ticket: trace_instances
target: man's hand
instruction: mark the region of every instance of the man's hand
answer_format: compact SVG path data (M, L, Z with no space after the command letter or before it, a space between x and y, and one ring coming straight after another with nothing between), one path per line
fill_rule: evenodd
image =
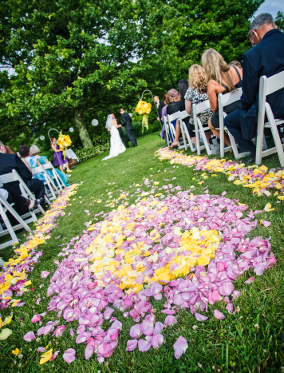
M159 117L157 117L157 121L159 121Z

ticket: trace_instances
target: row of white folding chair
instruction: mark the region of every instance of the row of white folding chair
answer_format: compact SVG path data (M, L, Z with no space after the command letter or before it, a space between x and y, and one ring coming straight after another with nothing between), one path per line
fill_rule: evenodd
M284 120L280 119L275 119L270 105L266 100L267 96L284 88L284 71L281 72L271 77L262 76L260 79L259 88L259 99L258 122L257 130L256 151L256 164L260 165L262 161L262 157L270 155L277 152L281 166L284 167L284 154L283 150L284 144L282 145L279 133L277 126L283 124ZM271 130L274 141L275 147L265 150L262 149L264 130L264 128L268 128ZM264 123L265 118L265 113L269 122Z
M0 250L1 250L18 242L18 239L15 232L23 227L26 231L30 231L28 224L36 220L34 212L31 212L22 216L21 216L14 210L13 205L11 205L4 199L0 196L0 215L5 225L6 229L1 229L0 233L0 237L1 237L9 233L11 238L10 240L0 244ZM18 224L12 227L12 226L8 218L6 213L8 210L18 222ZM32 217L28 219L24 219L27 215L31 215ZM2 263L1 261L0 267Z

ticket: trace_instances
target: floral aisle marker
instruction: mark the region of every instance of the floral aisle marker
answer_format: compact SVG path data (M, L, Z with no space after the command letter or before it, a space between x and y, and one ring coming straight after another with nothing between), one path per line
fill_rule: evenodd
M78 192L75 191L79 184L73 184L63 190L61 194L52 204L47 212L36 223L36 229L27 237L27 241L21 244L19 248L15 249L16 258L10 258L8 262L5 263L0 272L0 309L8 307L18 307L24 305L20 298L29 288L31 281L28 281L28 273L33 270L35 263L37 263L42 255L42 251L37 251L38 246L46 242L50 237L51 230L56 227L56 220L59 216L66 215L63 211L67 205L69 198Z
M267 170L269 169L265 166L256 166L256 165L245 167L244 163L223 159L210 159L206 156L200 156L186 155L177 151L173 151L168 148L158 149L157 154L161 160L170 160L171 164L179 164L190 167L195 166L194 170L199 171L222 173L226 174L228 177L228 181L233 181L235 185L240 185L253 189L253 193L259 196L270 196L271 192L267 189L276 189L274 195L278 196L278 200L284 200L284 170L280 168ZM204 178L209 178L205 175L200 175ZM279 197L279 192L283 194Z
M148 114L150 114L152 105L149 103L148 103L145 101L140 100L137 105L135 111L141 115L143 115L142 124L142 134L144 131L144 126L148 131Z
M58 256L64 257L51 279L47 294L51 298L47 311L54 311L58 318L64 317L65 323L78 321L76 344L85 344L85 359L90 359L94 353L100 364L114 353L123 324L113 314L116 309L122 312L124 318L132 318L135 323L130 330L126 350L131 351L137 348L143 353L151 348L159 348L164 342L163 329L178 323L180 310L187 310L199 321L205 322L208 318L205 314L209 306L224 300L228 314L234 311L233 302L241 293L234 288L234 281L251 268L259 276L276 261L271 249L270 241L261 237L250 239L246 236L258 225L253 211L247 212L247 206L225 197L226 191L220 196L207 194L195 195L189 190L183 192L180 186L165 185L160 188L165 194L154 194L157 188L156 184L147 180L146 184L151 188L150 193L138 191L139 196L135 204L129 206L126 200L127 192L122 193L124 203L109 213L101 213L103 220L89 226L80 239L74 237ZM177 359L187 350L187 341L181 335L173 346ZM37 334L50 334L61 321L55 319L38 329ZM76 359L76 351L70 347L63 355L64 360L70 364ZM161 302L162 310L158 315L152 304L153 299ZM218 321L228 316L215 309L214 316ZM59 329L58 337L64 332L65 325L60 325ZM101 327L106 319L110 326L106 328ZM69 335L74 336L72 327ZM35 334L31 330L29 337Z

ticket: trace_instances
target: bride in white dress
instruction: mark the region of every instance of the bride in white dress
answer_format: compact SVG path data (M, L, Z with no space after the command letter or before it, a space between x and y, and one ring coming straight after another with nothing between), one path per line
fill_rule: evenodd
M107 119L106 126L106 127L110 133L111 137L110 142L110 151L109 156L106 157L101 160L103 161L110 158L115 157L124 152L126 149L124 145L121 140L118 129L116 128L121 127L121 126L117 124L117 122L112 114L109 114Z

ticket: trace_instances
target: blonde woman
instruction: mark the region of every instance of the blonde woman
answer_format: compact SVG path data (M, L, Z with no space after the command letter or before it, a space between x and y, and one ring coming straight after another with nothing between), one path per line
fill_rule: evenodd
M196 139L194 129L194 120L192 112L192 104L198 104L204 101L208 100L207 88L207 84L203 67L197 64L193 64L189 69L188 88L186 93L184 97L185 99L185 108L188 114L190 114L189 122L188 127L189 134L194 143L196 144ZM208 109L198 115L199 118L203 126L207 126L208 121L213 113L210 109ZM211 136L211 131L206 131L205 134L208 141Z
M203 53L202 58L202 64L205 71L206 80L208 83L208 95L212 111L214 112L213 116L209 120L208 125L212 132L220 139L220 131L215 129L219 127L218 98L219 93L225 94L232 91L242 86L242 69L237 66L228 66L223 57L214 49L210 48ZM241 101L238 101L225 107L224 106L224 111L228 114L238 109ZM231 144L228 135L225 133L224 140L229 147Z

